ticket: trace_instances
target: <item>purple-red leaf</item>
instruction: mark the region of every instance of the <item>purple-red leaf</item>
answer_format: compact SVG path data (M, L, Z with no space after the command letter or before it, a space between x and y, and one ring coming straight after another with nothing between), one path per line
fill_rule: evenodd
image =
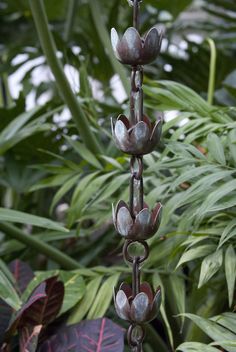
M20 337L20 352L35 352L37 348L38 341L39 335L41 331L42 327L42 325L37 325L39 326L25 326L19 331Z
M78 324L73 325L60 329L57 334L53 335L50 339L43 343L38 352L50 352L54 351L61 352L106 352L123 352L124 348L124 330L110 320L106 318L99 319L90 321L84 321Z
M17 313L14 320L8 330L8 334L12 334L16 330L28 325L32 327L34 326L41 325L45 326L55 319L60 310L63 301L64 293L64 286L61 281L57 281L57 276L46 279L38 285L30 296L27 301Z
M23 262L20 260L16 259L9 264L9 268L13 275L16 281L17 287L20 293L22 294L31 280L33 279L34 275L33 271L27 263Z

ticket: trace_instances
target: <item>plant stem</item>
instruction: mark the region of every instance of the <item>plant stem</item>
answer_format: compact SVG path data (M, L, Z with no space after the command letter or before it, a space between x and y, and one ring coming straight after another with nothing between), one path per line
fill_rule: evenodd
M129 96L130 91L130 87L125 70L121 64L119 63L115 57L108 33L108 32L104 23L102 19L103 18L102 14L102 10L100 7L99 1L97 0L89 0L89 3L92 15L97 32L104 47L107 51L107 54L109 58L114 70L119 76L125 90L128 96Z
M71 0L68 2L68 6L66 19L64 33L64 39L66 43L69 39L70 35L73 25L76 12L77 4L77 0Z
M13 225L6 223L0 223L0 231L13 238L21 242L40 253L45 255L60 265L63 269L72 270L76 269L81 268L80 264L76 261L52 246L43 242L33 235L30 235L19 229Z
M46 58L49 65L54 76L59 90L65 102L70 110L75 123L77 127L81 137L89 150L96 154L101 152L101 147L98 142L91 130L90 131L89 123L77 99L72 90L63 70L63 67L60 60L56 56L57 50L53 37L49 29L48 22L43 2L43 0L29 0L30 5L35 24L38 34L41 45Z
M215 88L215 82L216 64L216 60L217 56L215 43L214 42L211 38L207 38L207 41L209 45L210 49L211 56L210 59L209 79L208 86L208 100L207 98L208 103L212 105L213 103L214 94Z

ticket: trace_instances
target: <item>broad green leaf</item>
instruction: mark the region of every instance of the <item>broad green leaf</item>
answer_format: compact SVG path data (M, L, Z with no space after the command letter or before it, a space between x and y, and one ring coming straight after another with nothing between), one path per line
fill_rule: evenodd
M216 322L226 328L230 330L234 333L236 334L236 313L226 312L216 316L212 317L211 320ZM236 341L235 342L236 344Z
M102 169L102 165L101 164L95 156L84 144L77 141L72 140L70 137L66 136L65 137L65 138L72 148L79 154L82 159L87 161L87 162L95 167L95 168Z
M80 175L76 175L74 176L73 176L62 185L62 186L57 192L53 198L52 203L50 209L51 213L55 206L64 195L74 186L79 179L80 177Z
M218 341L222 340L223 341L233 341L236 339L236 335L227 329L208 319L203 318L193 314L187 313L183 315L190 319L213 340ZM226 348L224 343L222 343L222 347L227 349L227 351L231 352L235 352L235 349L232 347L227 346Z
M63 232L69 232L69 230L65 228L59 223L53 221L49 219L43 217L37 216L22 212L10 209L0 208L0 221L11 222L16 223L29 224L35 226Z
M210 153L210 154L214 160L218 162L219 164L226 165L226 162L224 153L224 149L220 139L215 133L211 133L208 135L207 142L208 149Z
M211 165L205 165L195 168L191 168L191 170L188 169L179 176L173 183L171 187L173 189L179 185L184 182L189 181L203 174L207 173L211 173L215 172L220 171L219 168L216 167Z
M232 219L225 228L221 235L218 247L219 248L227 241L231 238L236 235L236 220L234 219Z
M233 302L234 292L236 277L236 254L234 249L232 245L229 245L226 251L225 256L225 272L228 290L229 307L231 307Z
M120 275L120 272L119 274L115 274L106 279L100 288L98 292L95 300L88 313L87 319L95 319L104 316L110 304L113 294L113 290L117 283L119 279Z
M19 130L39 111L41 107L35 107L33 109L23 113L22 114L18 116L7 125L4 130L1 131L0 136L0 141L1 141L0 145L6 141L9 140L16 135Z
M173 301L177 308L177 312L180 314L185 312L186 295L185 292L185 284L184 280L180 275L176 274L172 274L169 278L169 282L170 286L171 294ZM184 322L184 316L181 315L181 316L182 326Z
M76 272L72 272L60 271L59 276L59 278L63 281L65 289L65 293L62 307L59 314L62 314L70 309L76 305L83 297L86 291L86 289L83 277L78 273L75 271Z
M222 250L218 250L212 254L209 255L205 258L204 259L201 265L201 269L199 281L198 288L202 287L220 268L222 264L223 260L223 252Z
M123 170L123 166L115 159L107 156L105 155L101 155L101 158L105 160L107 162L112 165L117 169Z
M188 262L189 261L193 261L193 260L207 255L213 251L216 248L215 245L209 244L204 244L206 245L202 245L195 248L191 248L191 249L183 253L177 265L177 268L184 263Z
M226 182L208 195L206 199L193 216L195 216L198 220L202 218L207 212L211 211L211 208L221 199L227 195L229 195L232 191L236 190L236 180L234 179L227 182ZM235 203L234 203L236 206L236 199L235 197Z
M208 345L198 342L185 342L183 343L177 347L176 351L189 352L220 352L220 350L212 346Z
M2 270L0 272L0 298L1 298L9 305L15 310L21 309L20 308L22 303L13 285L9 280Z
M154 290L156 290L159 285L161 288L162 300L160 308L160 312L166 328L168 335L170 343L173 349L174 347L174 343L172 330L170 325L168 319L166 312L165 305L165 288L162 281L160 276L158 272L154 273L152 280Z
M86 291L82 299L76 306L70 316L67 322L69 324L74 324L80 322L86 315L93 304L96 296L103 277L103 276L99 275L93 279L89 282L86 288Z

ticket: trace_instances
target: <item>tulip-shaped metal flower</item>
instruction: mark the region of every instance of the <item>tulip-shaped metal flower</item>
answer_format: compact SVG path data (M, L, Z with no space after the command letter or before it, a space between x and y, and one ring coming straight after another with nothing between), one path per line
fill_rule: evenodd
M160 115L156 121L153 124L147 116L143 115L143 120L131 126L129 119L124 115L120 115L114 125L112 121L112 133L116 144L119 149L128 154L135 155L140 155L147 154L153 151L156 146L160 140L162 128L162 118Z
M116 30L112 27L111 34L111 40L114 52L117 58L120 62L124 64L128 64L133 66L149 64L156 59L160 51L162 42L163 32L154 27L150 29L144 37L140 37L140 35L134 27L131 27L126 30L121 40L120 40Z
M120 318L128 321L140 324L149 322L153 320L158 314L161 302L161 290L159 286L154 294L148 283L145 282L140 285L140 292L133 297L131 288L127 283L122 283L117 293L114 289L114 299L116 311Z
M121 200L118 203L115 210L113 209L113 219L114 225L118 233L123 236L127 239L136 240L146 240L154 235L158 229L161 221L161 213L162 207L161 203L157 203L152 211L149 210L148 206L144 203L143 209L136 211L132 215L130 208L125 202Z

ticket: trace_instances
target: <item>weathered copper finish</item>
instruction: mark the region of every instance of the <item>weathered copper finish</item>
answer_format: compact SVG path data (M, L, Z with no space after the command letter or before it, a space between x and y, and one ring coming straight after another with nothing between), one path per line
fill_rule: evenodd
M112 134L117 147L124 152L131 155L130 164L130 188L129 203L120 200L113 212L114 225L117 231L125 240L123 251L124 258L128 264L132 265L132 287L124 282L116 293L114 289L114 300L117 313L119 317L131 323L127 333L128 344L133 352L143 352L142 346L145 336L145 328L143 324L153 320L158 314L161 302L161 291L159 287L154 294L148 282L140 283L140 266L149 257L149 247L146 241L156 233L160 225L162 206L160 202L151 210L144 201L143 178L143 155L152 152L160 141L162 124L162 116L158 117L154 123L143 113L143 65L155 60L161 49L162 33L155 28L151 29L143 39L139 36L138 29L140 0L128 0L133 7L133 27L127 29L121 41L115 29L111 31L112 44L116 55L120 62L132 65L131 78L130 107L129 119L124 115L120 115L115 123L112 122ZM131 247L134 243L140 247L142 254L133 254Z
M154 295L153 291L150 286L146 281L140 285L140 292L133 297L132 293L132 289L127 283L122 283L118 291L119 292L114 292L114 299L116 311L120 318L128 321L140 324L149 322L153 320L158 314L161 302L161 290L159 286Z
M119 115L119 116L115 124L112 123L112 133L117 146L119 149L128 154L135 155L143 155L152 152L159 142L160 141L162 126L162 118L158 117L157 121L153 123L150 120L147 116L143 115L143 119L136 124L131 126L129 119L124 115Z
M128 239L139 240L146 240L153 236L157 231L159 227L161 219L161 213L162 207L161 203L157 203L153 210L150 211L146 203L140 211L134 211L134 216L132 216L132 213L129 207L125 202L121 200L117 205L115 211L113 208L113 219L115 227L118 233Z
M114 52L117 58L121 63L131 65L133 66L149 64L157 58L160 52L163 34L162 31L155 28L151 28L145 36L142 38L136 29L137 28L131 27L126 30L121 40L120 39L115 29L112 27L111 34L111 40Z

